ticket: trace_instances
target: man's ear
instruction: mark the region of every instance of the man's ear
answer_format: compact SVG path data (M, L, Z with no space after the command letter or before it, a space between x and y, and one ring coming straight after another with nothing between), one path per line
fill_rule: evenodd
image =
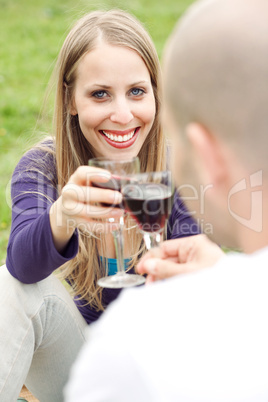
M226 165L226 161L224 149L220 141L217 140L210 131L200 124L196 123L190 123L186 128L186 134L191 144L194 154L197 158L197 164L201 164L200 168L204 173L207 181L212 184L217 185L222 184L224 179L225 181L228 170L228 166Z

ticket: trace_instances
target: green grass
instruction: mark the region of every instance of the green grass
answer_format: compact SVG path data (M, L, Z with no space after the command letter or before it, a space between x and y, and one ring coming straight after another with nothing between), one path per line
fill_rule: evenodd
M129 11L142 21L150 33L154 41L160 58L166 40L178 18L181 14L193 0L122 0L90 1L82 0L78 2L67 0L0 0L0 200L0 264L4 263L8 238L10 230L11 214L9 190L9 184L13 170L24 151L37 140L34 132L41 108L46 87L48 83L58 51L72 23L86 12L96 9L120 8Z

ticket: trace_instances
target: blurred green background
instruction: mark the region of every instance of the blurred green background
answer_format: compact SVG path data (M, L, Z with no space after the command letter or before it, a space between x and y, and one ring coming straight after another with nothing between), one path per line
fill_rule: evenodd
M0 0L0 201L0 264L4 263L6 255L6 249L10 229L11 215L9 185L12 173L16 164L25 150L39 139L36 128L44 98L45 91L59 50L67 33L74 22L85 13L95 9L102 9L119 8L133 13L145 26L153 38L160 58L162 53L165 42L182 12L194 1L190 0L124 0L88 1L82 0L77 2L66 0ZM44 129L45 125L41 121L38 125L38 129Z

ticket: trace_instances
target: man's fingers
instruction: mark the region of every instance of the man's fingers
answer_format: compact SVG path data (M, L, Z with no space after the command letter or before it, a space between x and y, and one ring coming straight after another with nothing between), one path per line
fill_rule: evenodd
M142 274L146 274L152 276L154 280L167 278L172 276L191 272L214 265L217 261L225 255L222 251L219 246L212 242L204 235L197 235L181 239L177 239L164 242L161 246L158 255L146 254L137 266L137 271Z
M141 273L146 273L154 278L154 280L158 279L162 279L171 277L175 275L178 275L182 273L189 272L190 270L190 265L188 264L179 264L174 262L170 260L162 260L158 258L152 258L145 260L142 267L142 271L143 272L137 271Z
M147 273L147 269L145 265L144 264L146 260L152 259L156 259L158 260L163 258L164 259L160 249L155 249L157 248L150 250L150 252L146 253L139 262L136 267L137 272L141 273L139 274L143 274ZM166 259L165 260L167 261L177 263L179 262L177 257L170 257ZM154 250L154 252L153 254L152 250ZM155 251L156 250L158 250L158 252Z
M188 257L192 252L192 250L194 246L197 242L199 242L203 241L203 235L194 235L185 238L175 239L166 241L161 244L162 254L163 252L163 257L161 258L177 257L179 262L183 263L187 261L188 261Z
M136 267L137 271L142 274L146 272L145 271L143 267L144 266L144 262L148 259L157 258L163 258L162 250L161 249L157 247L158 248L153 248L144 255L140 260Z
M151 284L149 283L155 282L155 279L153 275L148 275L146 278L146 284Z
M166 241L161 244L159 248L152 249L144 255L140 261L137 266L138 272L142 273L146 273L144 266L144 263L147 259L156 258L166 259L174 262L187 263L189 255L191 255L194 245L196 241L201 241L202 239L198 237L203 235L196 235L192 236L186 238L174 239Z

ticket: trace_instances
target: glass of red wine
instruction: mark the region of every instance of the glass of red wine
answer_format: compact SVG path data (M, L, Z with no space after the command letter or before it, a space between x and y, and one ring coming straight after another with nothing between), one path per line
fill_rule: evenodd
M121 190L123 197L125 207L131 217L136 220L143 236L147 249L158 246L162 240L162 236L164 231L166 221L171 211L173 199L173 185L170 171L160 171L158 172L147 172L138 174L134 174L128 177Z
M114 242L117 261L117 272L115 275L105 276L98 281L98 286L109 288L120 288L134 286L142 284L145 282L145 278L138 274L130 274L125 271L124 254L124 230L125 226L124 215L122 215L116 228L112 230L112 233ZM112 189L121 192L123 182L127 184L128 176L139 173L140 169L139 158L135 157L127 160L112 160L105 157L97 157L89 160L88 165L104 169L112 173L111 177L106 183L94 181L93 186L105 189ZM114 205L103 203L102 205L106 207L116 207L124 209L124 204ZM111 218L107 221L112 222L114 218Z

